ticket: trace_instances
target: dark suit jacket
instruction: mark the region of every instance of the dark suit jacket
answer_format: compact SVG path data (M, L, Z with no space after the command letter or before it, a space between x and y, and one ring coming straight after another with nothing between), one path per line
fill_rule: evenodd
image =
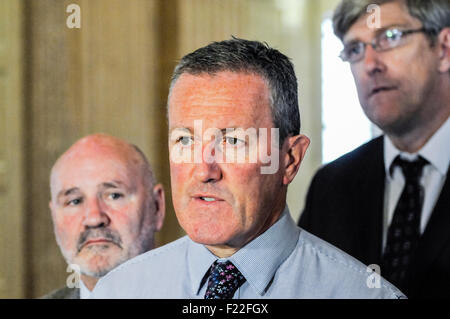
M43 299L80 299L80 289L78 288L72 288L64 287L57 290L53 291L46 295L41 298Z
M299 226L333 244L366 264L381 264L385 173L383 151L383 137L379 137L321 168L313 178L308 192L304 211L299 222ZM450 183L448 175L436 205L433 211L424 233L421 237L416 258L412 261L411 270L412 276L409 287L403 292L410 298L450 298Z

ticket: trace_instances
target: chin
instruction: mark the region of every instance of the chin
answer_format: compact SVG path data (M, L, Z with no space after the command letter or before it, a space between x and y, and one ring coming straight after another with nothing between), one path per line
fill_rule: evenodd
M202 230L192 231L188 231L186 232L190 238L192 240L197 243L205 245L226 245L226 244L233 236L232 234L215 231L211 228L208 228L203 231Z
M114 268L100 268L98 269L81 269L81 273L86 276L87 276L100 279L101 277L105 276L108 272L112 270Z
M125 256L113 250L109 249L98 249L90 249L86 252L80 256L80 255L73 260L73 263L79 265L82 273L85 275L97 278L103 277L105 275L110 271L122 263L126 260Z
M388 128L395 127L399 121L399 119L400 115L392 112L393 109L386 109L390 107L392 106L386 106L385 109L381 109L381 107L380 106L377 110L372 109L367 112L365 112L369 120L374 124L384 131L386 131L390 129Z
M81 273L88 276L98 278L102 277L110 271L122 263L122 260L114 260L108 257L102 257L91 258L89 261L81 261L79 265L80 265Z

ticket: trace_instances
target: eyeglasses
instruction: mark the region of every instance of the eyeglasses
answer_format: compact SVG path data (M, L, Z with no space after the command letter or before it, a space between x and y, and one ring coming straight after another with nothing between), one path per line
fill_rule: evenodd
M354 63L359 61L363 59L365 54L366 46L369 45L376 51L379 52L386 51L397 47L405 43L405 37L410 34L421 32L429 33L429 31L424 28L419 29L407 30L392 29L388 29L377 35L372 42L368 43L362 42L353 42L345 46L339 56L345 62Z

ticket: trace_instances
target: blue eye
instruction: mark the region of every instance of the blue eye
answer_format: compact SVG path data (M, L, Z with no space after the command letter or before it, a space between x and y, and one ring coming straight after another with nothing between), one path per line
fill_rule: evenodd
M191 137L189 136L181 136L183 137L179 137L176 141L177 143L181 143L184 146L188 146L192 145L193 141Z
M362 46L358 43L354 43L356 44L350 45L347 49L346 47L346 52L347 56L351 57L356 56L358 56L362 51Z
M236 137L225 137L225 141L224 142L229 145L233 146L237 146L243 143L244 143L244 142Z
M402 39L402 31L400 31L396 29L389 29L391 30L387 30L379 35L378 41L377 41L379 46L383 49L386 49L394 47L399 44L401 39Z
M71 200L67 202L67 205L71 206L75 206L79 205L83 202L82 198L77 198L72 200Z
M238 139L234 137L226 137L226 141L228 144L235 145L238 143Z
M114 200L116 200L123 197L123 194L117 193L113 193L109 194L109 197Z
M398 30L388 30L384 33L384 37L388 40L392 41L396 41L400 38L401 34Z

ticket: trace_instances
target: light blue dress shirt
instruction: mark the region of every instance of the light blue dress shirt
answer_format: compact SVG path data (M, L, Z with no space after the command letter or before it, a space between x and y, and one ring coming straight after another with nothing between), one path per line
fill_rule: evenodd
M233 299L283 298L403 298L403 294L388 282L381 278L379 286L368 284L372 275L363 264L328 243L297 227L286 207L280 219L265 232L228 258L246 278L246 282L236 291ZM110 272L98 282L92 294L92 298L179 298L188 299L203 298L206 290L207 282L204 278L212 263L218 258L202 245L194 242L186 236L180 239L136 257L128 261Z
M85 286L84 282L80 279L80 283L79 281L80 287L79 286L80 292L80 299L89 299L91 294L91 291Z

